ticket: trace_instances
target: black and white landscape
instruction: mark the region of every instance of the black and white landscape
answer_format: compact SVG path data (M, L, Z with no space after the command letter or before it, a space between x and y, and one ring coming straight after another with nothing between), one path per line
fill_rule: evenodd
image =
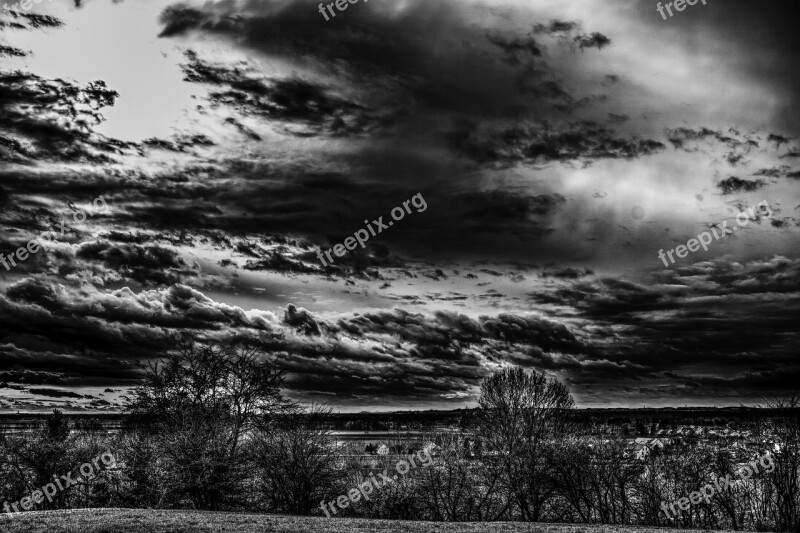
M263 512L317 516L321 532L343 516L456 522L498 520L793 531L800 529L800 420L796 411L800 378L800 95L798 6L790 1L704 0L340 0L322 3L303 0L27 0L5 4L0 15L0 428L0 496L10 503L111 449L116 465L34 506L34 510L97 507ZM431 466L413 465L389 491L375 484L374 501L320 508L397 459L430 451ZM669 514L661 508L769 452L776 468ZM296 454L315 458L318 477L284 469L304 463ZM170 529L162 515L152 526Z

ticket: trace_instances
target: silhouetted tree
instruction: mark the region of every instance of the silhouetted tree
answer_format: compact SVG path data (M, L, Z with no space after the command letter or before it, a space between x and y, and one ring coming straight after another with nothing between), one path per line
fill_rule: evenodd
M494 373L482 383L479 401L481 412L479 432L487 449L484 459L503 471L510 504L515 503L522 520L539 521L545 503L554 491L544 450L548 442L563 435L566 412L574 407L574 401L566 386L535 371L528 373L517 366Z
M187 499L194 508L216 509L226 499L234 501L245 477L242 443L244 435L254 429L256 422L285 408L287 404L280 395L284 374L260 348L233 341L226 343L199 343L188 337L175 339L174 347L147 368L144 378L129 406L129 410L141 426L148 428L157 446L169 499L175 504Z
M330 414L330 409L315 405L305 409L296 409L272 420L256 431L249 446L258 474L261 491L267 501L269 510L295 514L309 514L313 508L317 507L322 499L337 496L338 483L342 476L337 469L340 454L335 442L325 425L325 417Z
M770 475L770 479L772 487L771 496L775 511L775 530L780 531L800 531L800 394L796 393L789 399L778 399L767 402L768 407L777 410L777 416L775 420L773 429L777 447L773 454L775 469Z
M52 481L52 476L65 473L72 470L77 446L71 432L71 426L60 410L54 410L41 424L20 434L6 439L6 448L13 470L12 476L16 479L16 485L28 494ZM60 490L51 502L46 500L36 506L40 509L53 509L62 507L67 494ZM25 494L20 493L12 499L17 499Z

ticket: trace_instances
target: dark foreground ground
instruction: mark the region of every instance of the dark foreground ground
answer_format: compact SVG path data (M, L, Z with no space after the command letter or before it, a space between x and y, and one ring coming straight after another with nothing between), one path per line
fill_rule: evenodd
M107 509L99 510L60 511L27 513L20 517L8 518L4 513L0 518L0 532L9 533L190 533L199 532L262 533L266 532L289 533L385 533L392 532L415 533L480 533L489 532L512 533L532 532L541 533L637 533L656 531L661 533L686 532L691 530L657 528L540 524L507 522L454 524L450 523L325 518L188 511Z

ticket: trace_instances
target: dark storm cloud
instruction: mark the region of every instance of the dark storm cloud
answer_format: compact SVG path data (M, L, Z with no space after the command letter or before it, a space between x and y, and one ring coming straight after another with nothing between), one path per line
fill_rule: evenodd
M28 390L28 392L35 395L56 398L73 398L80 399L87 398L87 396L76 393L69 391L62 390L56 389L36 388L32 388ZM92 398L89 395L88 398Z
M83 85L61 79L45 79L29 72L4 70L0 71L0 154L0 160L33 166L34 161L107 162L113 161L107 154L116 152L118 146L127 146L92 133L91 128L104 120L99 109L113 105L119 94L109 88L100 80ZM57 28L63 25L61 21L49 16L9 11L10 15L17 19L26 21L28 26L15 23L10 25L17 29ZM17 48L2 46L3 53L17 56L26 54Z
M588 182L603 175L591 171L610 166L647 189L650 170L671 179L686 151L705 161L743 167L715 174L716 188L726 196L791 184L798 171L784 164L800 153L795 131L762 119L775 133L738 131L722 119L690 127L687 115L642 119L635 71L613 73L630 59L631 41L580 21L538 18L535 6L498 10L460 2L412 0L399 7L372 2L357 5L326 23L312 2L204 2L197 9L177 4L163 10L160 47L183 47L186 83L196 95L185 117L213 126L134 144L95 134L104 107L123 105L116 92L99 81L85 86L17 71L0 73L0 161L17 164L0 169L2 250L13 249L60 219L69 203L105 195L113 212L70 232L15 272L0 296L0 350L7 382L62 386L130 385L140 372L137 363L166 346L172 334L185 331L207 339L243 338L261 346L288 371L291 394L363 407L401 402L462 402L471 400L480 379L502 364L545 370L570 382L581 393L627 387L646 395L701 397L759 391L768 378L798 375L790 358L797 343L798 267L794 260L703 262L662 272L654 283L617 277L609 269L561 266L541 243L552 237L579 249L584 235L562 234L565 216L615 235L599 210L573 216L588 188L576 184L570 170L580 167ZM291 276L269 276L269 284L335 282L347 277L346 291L398 290L386 298L425 310L345 311L327 319L307 310L335 293L313 288L284 312L286 295L262 301L281 308L277 315L221 303L202 293L215 276L204 274L200 262L221 264L219 284L239 285L241 275L262 284L265 270ZM747 28L739 28L731 46L744 63L775 54L759 66L775 81L775 109L796 118L781 91L797 78L788 36L768 36L759 20L751 50ZM329 247L419 192L430 209L410 215L360 251L323 270L316 257L317 246ZM17 18L22 28L61 30L44 19ZM699 14L671 26L678 34L694 24L714 30ZM473 316L440 310L442 305L481 305ZM544 271L525 269L524 250L533 250ZM772 219L773 233L787 234L795 219ZM476 274L450 273L473 259ZM656 380L671 383L672 389L644 386ZM621 191L604 183L610 201ZM473 295L462 289L478 276ZM748 84L732 77L735 93ZM412 293L399 292L401 275ZM500 265L510 257L515 273ZM751 172L765 180L738 178Z
M196 31L230 36L271 55L290 57L301 64L313 64L336 75L342 83L370 92L363 97L376 105L382 105L386 114L417 120L418 107L433 110L435 115L451 112L482 117L516 117L524 109L548 112L548 104L526 98L526 94L547 95L552 99L575 100L563 86L543 55L542 48L532 34L500 34L488 20L483 31L470 22L473 17L494 17L492 10L452 1L407 3L399 10L390 13L378 5L363 4L328 24L319 15L314 2L268 2L233 12L227 4L208 4L200 10L181 6L170 7L161 14L165 27L162 37L178 38ZM570 43L579 49L605 47L611 39L599 33L572 35L578 24L554 22L553 27L569 34ZM501 65L496 62L498 56L505 57Z
M0 45L0 55L14 56L19 57L24 57L28 53L18 48L2 45Z
M56 372L44 372L28 370L17 370L0 372L0 382L9 383L15 383L39 385L63 385L64 381L63 376Z
M539 46L536 42L534 38L530 37L526 38L520 38L508 40L500 36L487 36L487 39L493 44L504 50L508 54L510 58L513 58L515 64L522 62L516 57L517 53L526 53L536 57L542 57L542 52Z
M319 265L319 261L315 253L310 252L293 257L291 253L285 252L283 253L276 251L260 253L269 254L264 258L257 261L247 261L243 267L246 270L257 271L270 271L303 274L316 274L326 272L344 272L343 267L339 265L329 265L323 268Z
M768 141L774 143L779 149L781 145L789 143L792 139L786 137L778 134L771 133L768 137Z
M452 375L449 370L438 375L415 375L412 368L385 369L379 376L367 368L356 371L352 369L335 370L319 374L310 371L295 374L287 380L290 387L305 397L314 398L318 401L335 399L339 404L365 407L384 404L387 397L395 406L398 401L414 403L422 403L434 399L445 402L452 401L457 405L471 398L473 394L469 383L462 378ZM480 376L473 376L471 381L478 382Z
M581 360L588 349L565 325L535 317L505 313L473 319L456 313L438 312L431 316L399 310L353 316L333 323L315 318L306 310L288 306L282 322L269 312L245 311L212 300L185 285L135 294L129 289L103 292L72 289L44 280L30 279L14 284L0 300L0 343L13 341L17 346L7 358L9 373L32 369L41 373L54 372L66 384L93 383L97 375L106 375L106 384L127 383L138 374L137 363L168 345L171 334L185 330L210 339L249 339L277 357L277 362L291 373L291 390L296 393L341 394L369 398L383 388L385 397L433 401L464 396L488 372L477 353L486 353L494 362L517 361L532 367L543 362L552 368L575 367L596 363ZM53 351L56 344L76 353L67 365L61 353ZM18 373L0 376L10 381L23 382ZM571 354L569 361L560 361L555 354ZM114 359L121 362L116 370L108 368ZM89 371L90 360L98 367ZM380 378L375 375L375 367L380 368Z
M750 192L755 191L763 187L766 184L761 180L744 180L734 176L732 176L724 180L719 181L716 185L720 190L723 195L728 195L740 192Z
M30 73L0 71L0 130L6 132L0 139L0 155L4 158L15 158L22 161L43 160L96 162L110 162L110 158L102 152L111 150L98 137L90 133L90 127L100 123L102 119L99 109L113 104L119 93L108 88L103 81L96 81L83 86L62 80L47 80Z
M172 140L154 138L145 140L141 143L148 148L155 148L186 153L193 147L212 146L215 144L209 138L202 134L196 135L190 135L176 134Z
M4 364L13 377L23 373L19 383L43 385L97 386L111 383L133 385L141 374L141 369L132 361L124 357L116 357L113 352L106 353L84 349L75 350L68 348L66 353L59 348L57 338L54 343L37 335L28 335L24 333L12 335L7 335L5 331L1 331L4 340L0 341ZM14 344L3 344L6 340ZM154 345L151 350L158 349Z
M437 312L432 319L422 314L413 314L403 310L396 310L367 314L347 320L340 321L339 326L347 332L365 337L378 334L390 334L421 346L432 346L449 347L457 345L481 344L488 340L502 341L507 343L534 346L546 351L554 351L577 354L587 352L588 348L580 343L568 329L563 325L531 317L524 317L503 313L495 317L483 316L476 320L458 314L447 312Z
M215 105L224 104L250 117L259 115L274 120L305 124L313 128L312 133L335 135L366 133L376 125L389 120L377 116L361 105L346 100L334 94L332 88L300 79L262 80L239 68L210 65L198 58L196 54L187 52L189 63L184 66L187 81L225 86L226 90L212 92L210 98ZM286 133L307 136L308 131L294 132L290 131ZM234 118L231 123L236 123Z
M15 250L32 240L39 244L40 250L15 267L16 272L47 273L56 270L63 276L90 279L102 283L116 282L124 280L145 285L171 284L182 280L197 279L198 272L184 262L179 255L167 246L185 244L169 235L136 237L110 231L106 236L117 237L119 241L92 238L92 230L115 218L114 212L121 210L125 203L125 192L105 203L108 209L100 207L102 203L96 196L93 204L89 202L90 197L83 189L103 190L108 195L109 184L95 182L90 186L69 187L73 177L38 175L26 180L21 178L29 175L19 173L19 179L9 180L12 191L23 198L8 205L0 214L0 222L7 228L9 237L0 239L2 250ZM46 202L31 198L26 195L48 193L57 197L65 190L62 204ZM85 206L87 215L84 219L89 228L76 225L76 214L80 216L78 208L72 208L72 200ZM56 233L49 238L43 236L51 231ZM154 244L154 240L162 241L164 245Z
M663 272L659 284L650 286L607 278L575 282L545 294L532 295L535 301L544 304L565 305L573 310L563 314L587 319L585 333L595 338L595 347L610 360L624 359L642 367L629 369L629 379L640 379L685 366L680 373L688 377L693 373L720 372L726 374L739 373L741 377L730 381L731 386L746 385L750 372L766 372L777 367L791 373L798 372L794 357L798 336L796 324L800 314L800 302L796 296L800 287L800 262L776 256L771 261L755 261L742 265L716 261L705 261ZM625 335L613 335L610 342L597 337L597 330L602 324L617 329L624 327ZM751 389L730 389L744 396L761 394L753 383ZM688 395L705 396L698 381L696 387L683 390ZM775 382L774 391L786 392L792 388ZM729 378L716 382L721 386Z
M145 218L165 229L219 229L235 235L259 232L302 235L313 245L330 246L363 226L364 217L385 215L403 199L421 191L430 205L447 205L448 214L432 208L421 217L409 217L369 246L388 246L391 260L377 249L345 259L328 273L339 276L345 265L360 273L371 267L401 264L394 256L448 247L451 254L467 254L476 249L507 254L517 239L542 239L551 232L551 219L567 200L545 188L528 194L498 190L487 193L471 167L478 163L501 165L636 158L660 151L664 146L657 141L619 134L596 123L563 121L572 111L602 102L606 95L573 95L554 68L546 48L563 46L595 54L609 42L607 36L584 31L578 22L551 21L540 33L502 31L502 25L489 9L460 3L413 1L390 15L383 7L364 4L327 24L311 2L274 2L234 7L225 3L168 7L162 14L162 38L189 45L199 33L237 41L239 45L289 60L306 70L305 76L267 77L248 64L205 60L199 48L186 54L185 72L189 81L211 86L210 105L224 116L222 123L252 140L264 135L249 118L258 117L285 136L367 137L370 142L353 146L344 153L266 164L233 161L215 166L211 180L202 169L190 170L188 183L170 182L171 196L187 199L168 202L156 187L148 190L153 205L130 208L131 221ZM256 249L243 268L309 274L319 270L309 250L301 253ZM529 115L553 121L550 129L528 122ZM440 177L455 174L459 189ZM489 16L484 25L474 25L474 19ZM198 209L197 198L214 206ZM240 187L230 188L230 179L235 179Z
M526 163L530 164L554 161L590 160L612 158L632 159L653 154L666 148L661 142L648 139L627 139L616 136L612 130L590 122L583 122L566 126L561 132L546 126L524 128L515 127L499 131L484 131L478 126L452 133L451 140L453 147L460 152L481 163L494 163L511 164Z
M158 284L172 284L194 274L175 251L155 245L145 246L134 244L128 244L116 245L106 241L98 241L80 246L75 257L85 260L92 260L102 263L126 278L145 284L153 283Z
M473 247L502 248L498 235L514 238L547 235L551 218L567 201L559 194L528 195L503 191L453 191L445 184L421 184L416 189L407 177L447 171L446 165L434 162L407 160L397 154L365 153L357 176L334 172L312 172L300 166L256 164L248 166L231 164L229 172L239 180L236 188L230 187L230 174L218 169L213 173L200 168L150 175L146 180L137 176L98 176L97 180L78 185L71 176L29 177L24 173L11 183L16 193L73 191L67 198L80 199L84 188L87 196L101 190L106 193L111 210L107 224L129 226L141 225L158 232L134 239L119 232L105 233L105 241L86 242L59 260L91 263L92 268L114 269L125 278L145 283L168 283L188 279L194 274L168 250L169 245L192 245L208 239L218 248L247 255L244 269L304 273L322 272L315 248L339 242L364 226L364 218L388 217L392 207L420 192L430 207L424 213L414 213L369 243L366 250L343 259L333 268L366 273L371 268L404 265L399 256L408 246L436 248L450 239L452 247L467 252ZM18 208L16 227L37 229L37 233L49 229L48 219L57 224L60 215L50 207L32 205L25 209ZM369 174L382 176L382 180L358 181ZM303 235L307 238L283 239L281 235ZM436 240L419 238L421 234L440 236ZM74 234L71 243L88 237ZM434 208L447 205L447 211Z
M559 270L551 271L546 270L540 273L540 276L545 278L549 277L573 279L577 279L588 276L594 275L593 271L589 269L580 269L571 267L567 267Z
M5 368L12 370L30 369L61 372L69 383L93 382L97 384L129 383L139 375L138 362L159 352L168 342L170 333L187 330L212 333L234 329L269 331L270 313L248 314L237 308L215 303L198 292L185 286L173 286L168 290L146 291L136 294L128 288L103 293L92 290L72 288L50 280L29 278L12 285L5 296L0 296L0 344L9 343L2 348Z
M307 310L302 308L298 309L293 305L291 303L287 308L284 317L284 322L289 325L309 335L320 335L320 329L318 324Z
M178 286L168 293L160 292L158 301L151 306L147 298L153 296L146 292L137 296L128 288L106 294L82 293L43 278L28 278L9 287L6 297L0 297L0 313L3 317L2 332L7 336L42 334L57 345L98 350L116 348L124 354L138 351L136 344L152 349L157 347L162 335L152 327L202 327L217 322L225 314L223 310L207 308L189 288ZM236 322L236 317L231 316L228 321ZM181 317L183 311L192 311Z
M53 28L63 26L63 22L55 17L33 13L27 13L11 9L3 11L12 17L17 21L15 28L20 29L26 29Z
M44 27L47 28L53 28L63 26L63 22L55 17L33 13L19 13L20 16L27 20L29 26L36 29Z
M611 44L611 39L604 35L598 32L595 32L589 35L576 36L574 40L577 46L582 50L593 47L600 49Z
M792 177L791 167L784 165L779 166L770 168L763 168L759 170L753 174L754 176L779 177L788 176Z
M758 141L747 135L742 136L742 134L732 129L727 132L718 130L714 130L704 127L696 130L682 127L667 131L668 140L677 148L683 148L689 150L692 141L696 142L703 140L715 140L733 149L743 146L752 146L757 148L759 145Z
M205 16L201 11L181 5L174 5L166 8L161 17L161 21L165 23L165 27L158 37L170 37L181 34L191 29L201 26L209 21L209 17Z
M288 308L283 324L269 313L249 312L212 301L197 291L181 286L135 294L128 290L80 294L43 281L19 283L7 292L10 300L0 299L3 328L1 340L12 338L21 346L32 343L25 367L44 372L57 369L71 373L67 383L96 382L92 376L107 372L106 384L128 381L137 374L135 365L124 364L114 371L108 366L88 372L86 355L64 367L59 355L40 342L42 333L53 342L78 348L96 362L114 359L136 363L147 330L153 349L165 346L171 331L191 331L209 338L249 338L277 356L279 363L290 372L290 392L301 397L334 397L345 404L350 400L372 405L393 397L407 401L460 401L468 398L487 371L478 354L495 363L506 362L560 373L580 391L584 386L613 387L618 380L668 379L663 372L699 364L733 373L748 364L752 372L767 372L770 364L790 369L798 309L796 294L800 286L800 264L779 257L770 262L753 263L742 269L722 263L700 263L665 273L661 285L651 287L609 278L583 280L569 275L556 277L563 286L551 295L536 294L538 302L572 308L570 321L578 324L577 330L551 320L509 313L473 318L443 310L430 315L401 310L372 312L332 322L320 320L304 309ZM673 378L694 395L692 370L682 369ZM627 328L626 336L603 332L603 328ZM64 337L69 321L77 334ZM22 370L11 357L11 370Z
M748 134L744 134L732 128L725 132L704 127L696 130L688 128L678 128L666 131L668 139L676 149L680 149L687 152L699 152L703 146L709 146L716 142L728 148L728 152L724 155L726 160L731 166L737 166L748 162L746 158L764 150L758 138Z
M0 28L5 28L7 27L13 29L26 29L25 25L18 22L8 22L0 20Z
M611 44L611 39L599 32L594 32L590 34L583 34L579 33L582 25L579 21L572 21L552 20L547 24L538 23L533 26L533 34L545 34L556 37L562 40L567 40L571 39L571 43L578 47L578 49L583 50L587 48L595 48L600 49Z
M203 11L177 6L166 9L161 17L166 27L162 37L172 37L187 33L190 29L243 37L248 44L271 53L304 57L315 57L329 61L344 60L351 66L360 70L385 73L395 76L421 75L428 79L436 74L433 69L438 60L432 57L428 45L437 33L442 31L442 25L461 31L465 21L459 13L465 8L450 2L433 3L417 2L390 17L378 7L364 3L336 20L336 24L327 24L319 14L315 2L272 2L259 5L251 4L247 12L233 11L231 6L221 4L205 6Z
M551 20L548 24L537 23L534 27L534 33L562 34L568 34L579 29L580 23L576 21Z

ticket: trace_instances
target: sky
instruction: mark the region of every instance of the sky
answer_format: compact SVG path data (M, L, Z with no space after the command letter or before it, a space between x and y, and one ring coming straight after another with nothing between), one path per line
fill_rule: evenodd
M0 247L8 267L0 264L0 410L118 410L148 362L159 356L177 333L189 333L210 343L246 339L287 372L286 397L349 412L474 407L482 378L511 364L543 373L568 385L579 407L749 406L796 390L800 371L797 355L800 308L800 113L796 3L703 0L665 18L652 1L358 0L342 10L303 0L211 0L174 3L153 0L48 0L9 8L0 13ZM32 241L36 251L12 256ZM694 240L705 232L706 250Z

